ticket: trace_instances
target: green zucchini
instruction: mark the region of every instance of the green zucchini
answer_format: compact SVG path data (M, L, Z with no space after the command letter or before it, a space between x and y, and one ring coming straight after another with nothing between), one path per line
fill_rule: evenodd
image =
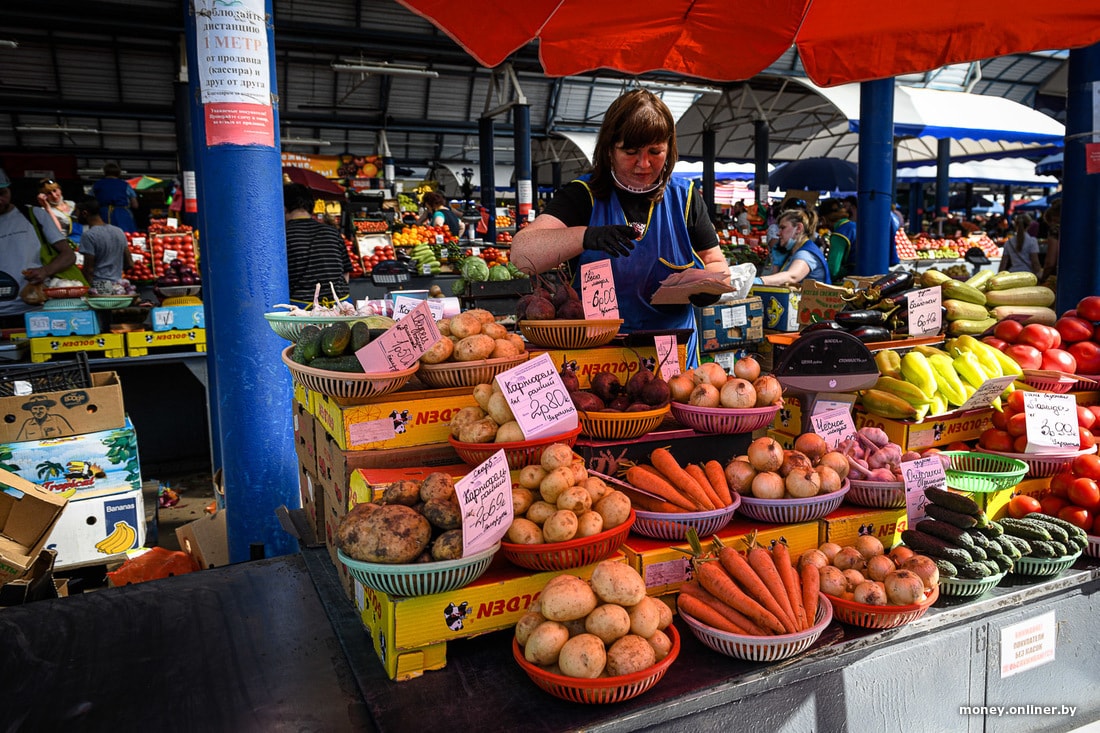
M942 558L959 563L969 563L974 560L973 556L964 548L918 530L912 529L907 529L902 531L902 542L916 552Z
M983 291L987 288L988 284L994 277L992 270L982 270L977 273L966 280L964 283L969 286Z
M1022 287L1030 287L1038 285L1038 278L1033 272L1012 272L1004 271L996 274L987 282L987 291L995 291L1012 289Z
M983 333L996 325L997 320L990 317L982 319L968 319L948 320L947 333L952 336L971 335L975 335Z
M982 510L978 504L965 495L937 488L927 488L924 492L927 499L934 504L947 508L962 514L976 515Z
M965 301L971 303L984 306L986 303L986 294L975 288L958 281L951 280L941 284L942 292L944 300L952 299Z
M990 316L985 306L961 300L953 299L948 299L943 302L943 305L946 309L946 317L948 321L965 320L977 321L986 319Z
M986 295L986 305L990 307L1005 306L1028 306L1049 307L1055 302L1055 291L1043 286L1035 286L1033 287L1021 287L1004 290L989 291Z

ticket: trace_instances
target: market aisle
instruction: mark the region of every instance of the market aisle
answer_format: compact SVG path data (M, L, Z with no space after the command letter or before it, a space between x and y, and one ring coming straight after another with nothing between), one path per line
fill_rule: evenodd
M177 527L200 518L205 515L207 507L215 500L211 473L206 470L167 476L152 478L166 488L165 495L169 489L176 494L173 504L171 499L162 500L157 512L156 546L171 550L180 550L175 531ZM150 539L145 546L153 546Z

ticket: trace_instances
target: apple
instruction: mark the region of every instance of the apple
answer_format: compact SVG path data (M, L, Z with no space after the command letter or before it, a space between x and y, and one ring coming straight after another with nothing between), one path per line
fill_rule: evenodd
M1078 373L1090 375L1095 375L1100 374L1100 345L1094 341L1083 341L1073 344L1068 348L1069 353L1076 361Z
M1037 369L1041 368L1042 362L1042 354L1040 350L1030 345L1022 344L1013 344L1005 349L1005 353L1019 364L1022 369Z
M1076 373L1077 367L1076 360L1069 352L1059 348L1051 348L1043 351L1041 358L1041 369L1057 371L1072 374Z

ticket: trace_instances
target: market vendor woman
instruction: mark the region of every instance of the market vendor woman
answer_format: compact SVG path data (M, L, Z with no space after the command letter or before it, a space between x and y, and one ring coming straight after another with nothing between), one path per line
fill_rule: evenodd
M620 96L607 110L597 138L591 172L563 186L534 221L514 236L511 259L520 269L542 273L568 261L574 284L578 288L580 265L609 258L611 262L623 332L663 329L692 329L687 351L689 368L699 363L694 315L690 305L654 306L648 302L663 280L675 272L693 268L703 268L729 277L729 270L702 198L689 182L672 179L671 172L677 160L675 121L667 106L649 90L637 89ZM695 296L699 306L715 301L715 296Z

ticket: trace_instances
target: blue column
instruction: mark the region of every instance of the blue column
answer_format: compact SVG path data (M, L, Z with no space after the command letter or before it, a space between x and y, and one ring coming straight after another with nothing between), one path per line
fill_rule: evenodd
M204 299L208 313L216 315L207 324L208 349L212 357L211 383L217 383L218 426L226 494L228 546L231 563L250 559L252 546L262 546L265 557L297 552L297 542L281 528L274 512L280 505L299 506L298 476L291 420L291 376L278 355L288 344L267 327L263 314L288 298L281 165L278 143L278 110L273 108L274 146L221 144L207 146L203 129L205 117L201 106L194 115L196 167L199 172L200 209L204 211L203 254ZM196 17L186 16L191 94L196 99L200 91ZM269 21L266 30L271 95L276 93L273 29ZM272 0L265 0L265 17L272 18Z
M1003 200L1004 214L1007 216L1011 210L1012 200L1012 187L1009 183L1003 186Z
M1060 313L1075 306L1082 297L1100 294L1100 211L1096 203L1100 200L1100 175L1086 175L1086 144L1100 142L1095 116L1100 107L1100 43L1085 48L1071 50L1069 57L1065 145L1064 152L1064 191L1061 223L1056 310Z
M495 179L494 129L494 120L489 117L479 118L480 177L481 187L481 204L488 212L487 230L484 241L491 246L496 240L495 216L496 212Z
M715 172L716 138L715 130L707 128L703 130L701 138L703 162L702 189L703 198L712 217L716 213L715 200L716 177Z
M768 186L768 166L770 155L770 131L767 121L762 119L756 119L754 123L754 155L755 165L754 186L756 193L756 204L766 204L768 199L765 191Z
M919 233L921 230L921 221L923 214L923 184L919 182L910 183L908 219L908 231L911 233Z
M950 191L949 180L950 148L950 139L938 139L937 154L937 170L934 217L945 216L948 211Z
M894 78L861 83L860 98L859 164L858 173L858 213L855 252L855 275L872 275L886 272L889 268L890 236L890 217L893 150Z
M516 204L517 226L520 220L526 219L533 203L531 151L530 105L518 104L513 106L513 130L516 197Z

